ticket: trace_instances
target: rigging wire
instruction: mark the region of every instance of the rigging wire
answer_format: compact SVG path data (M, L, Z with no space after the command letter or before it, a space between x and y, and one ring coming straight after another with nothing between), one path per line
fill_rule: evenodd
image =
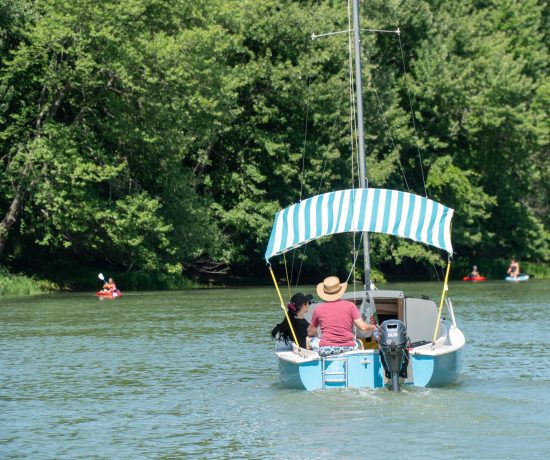
M389 135L391 145L393 150L395 151L396 147L391 127L389 124L382 107L382 103L378 92L373 82L372 87L377 100L381 118L386 129ZM401 160L400 156L398 154L397 160L407 191L411 192Z
M413 106L411 97L407 85L404 86L407 88L407 95L409 103L411 114L411 119L415 135L416 147L418 155L420 168L422 177L422 181L424 189L425 198L428 198L427 190L426 185L423 165L422 158L420 150L418 146L418 142L419 138L415 120ZM407 77L407 73L405 61L403 48L401 38L401 34L398 32L398 36L400 48L404 74Z
M309 115L309 111L311 84L311 76L309 76L307 80L308 89L307 87L306 112L306 124L304 136L304 150L302 162L302 171L300 177L300 202L302 198L305 164L305 156L307 145L307 122ZM328 160L328 156L324 154L324 159L321 171L319 182L316 193L319 194L322 188L327 169ZM303 247L302 255L296 278L296 286L298 286L308 245L306 242ZM291 278L293 277L294 271L294 265L295 255L298 249L293 251L293 257L291 267ZM342 105L343 92L341 92L342 95L338 102L335 113L339 113ZM336 116L332 127L335 128L338 122L338 118ZM318 35L312 34L311 40L324 35ZM327 151L332 147L329 144ZM352 106L354 108L353 103Z
M326 174L328 162L328 156L324 155L323 165L322 165L320 178L316 193L318 195L320 194L323 184L324 179ZM298 270L298 274L296 278L296 286L298 286L305 257L307 251L308 243L306 243L301 247L303 247L302 256L300 259L300 265ZM338 101L338 104L336 108L335 113L339 113L342 103L344 91L340 93L342 95ZM332 132L334 129L338 123L338 118L336 117L333 123L333 127ZM293 257L299 249L299 248L293 251ZM334 144L330 144L327 149L328 151ZM303 175L304 177L303 170L301 176L301 181L303 181ZM291 276L293 276L293 266L291 272ZM309 99L308 102L309 105Z
M348 33L348 61L349 71L350 123L351 174L351 187L355 188L356 169L359 162L354 163L354 159L359 155L357 129L357 123L354 100L355 94L355 84L353 72L352 49L351 4L348 0L348 30L311 36L311 40L321 37ZM307 147L307 132L309 120L309 111L311 84L311 76L307 77L306 117L302 161L302 168L300 184L300 202L304 192L305 159ZM422 157L418 142L419 138L415 120L413 104L409 89L405 85L416 143L416 147L419 161L425 198L428 198ZM371 77L371 85L377 101L383 123L388 134L394 152L396 148L393 132L383 109L380 96ZM401 32L399 28L395 30L373 29L360 29L364 31L374 33L395 33L398 37L404 76L407 77L407 69L404 56L403 44L401 38ZM356 234L353 233L353 264L347 279L349 280L354 272L359 251L357 247ZM328 159L325 155L318 187L317 194L320 193L327 168ZM307 242L303 250L295 285L298 285L307 249ZM400 156L398 156L397 161L408 192L411 192ZM293 251L290 280L294 272L294 264L296 251ZM434 264L432 265L439 281L439 274ZM359 241L360 246L363 237L361 234ZM336 118L333 125L336 126L337 120Z
M415 120L414 112L411 95L407 85L405 85L407 91L407 95L411 114L411 119L413 126L415 134L415 140L418 141L419 138ZM423 165L423 162L421 152L416 141L416 147L418 155L419 160L419 164L421 172L425 198L428 198L428 196ZM398 33L398 37L403 68L404 75L407 76L407 70L404 55L403 46L400 33ZM441 282L440 274L436 265L432 263L432 267L436 276L438 282ZM424 246L428 247L427 245Z
M306 116L304 130L304 140L303 144L302 165L300 176L300 191L299 200L302 201L304 186L305 161L307 150L307 134L309 122L309 106L311 86L311 75L308 75L306 82L307 89L306 98ZM291 281L293 277L294 271L294 267L296 251L292 251L292 257L290 277L288 281L290 287ZM298 270L297 280L296 284L298 284L300 277L302 267L304 258L303 256L300 266ZM307 244L306 244L303 255L304 257ZM290 295L290 288L289 292ZM288 278L288 272L287 275Z
M419 147L418 146L418 141L419 137L416 125L412 100L408 87L405 84L411 115L411 119L415 135L416 147L418 155L420 168L421 172L425 198L428 198L428 196L423 165L422 155ZM403 71L406 78L407 76L407 70L404 55L403 46L400 33L398 33L398 37L402 61ZM440 276L438 269L434 263L431 263L432 267L436 276L438 282L442 282ZM429 245L424 245L427 247Z
M300 186L300 202L302 199L304 184L304 180L303 180L305 169L305 160L307 149L306 151L307 143L307 134L309 119L309 102L311 86L311 75L308 75L307 80L306 108L306 115L304 133L303 151L302 160L302 164Z

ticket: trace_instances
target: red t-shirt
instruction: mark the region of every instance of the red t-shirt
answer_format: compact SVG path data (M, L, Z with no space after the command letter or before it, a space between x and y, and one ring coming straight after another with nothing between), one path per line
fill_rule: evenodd
M360 318L360 314L358 309L353 302L345 300L339 300L337 301L323 303L317 306L313 314L311 324L315 327L321 326L322 337L318 346L355 346L354 320Z

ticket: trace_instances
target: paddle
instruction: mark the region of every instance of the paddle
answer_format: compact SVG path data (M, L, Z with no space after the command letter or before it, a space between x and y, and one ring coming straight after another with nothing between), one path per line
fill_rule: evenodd
M112 296L115 297L119 296L120 294L120 292L117 288L115 291L111 292ZM101 273L99 273L98 276L98 278L104 282L106 281L104 275Z
M99 273L98 276L99 279L105 283L106 281L104 275L101 273Z

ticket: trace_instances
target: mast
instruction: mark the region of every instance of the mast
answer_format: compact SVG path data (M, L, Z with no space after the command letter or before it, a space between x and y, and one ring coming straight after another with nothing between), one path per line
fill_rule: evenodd
M366 175L366 157L364 141L363 97L362 84L362 71L361 60L360 37L359 0L353 0L353 25L354 47L355 74L356 92L356 110L359 150L358 154L359 158L359 176L360 182L359 184L361 188L368 188L368 183ZM369 240L369 232L363 232L364 267L365 285L365 290L370 290L371 284L371 276Z

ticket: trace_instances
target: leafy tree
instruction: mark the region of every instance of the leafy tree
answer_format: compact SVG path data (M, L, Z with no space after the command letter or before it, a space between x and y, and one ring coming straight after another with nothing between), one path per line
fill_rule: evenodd
M201 150L208 147L212 129L224 125L231 94L218 63L225 46L217 26L210 28L203 17L207 11L206 2L126 1L113 3L108 2L48 0L34 4L32 13L20 30L22 39L10 49L9 59L3 60L0 77L3 98L1 147L3 152L2 203L8 210L0 226L0 251L4 250L9 231L15 223L24 235L32 234L38 243L46 246L69 249L90 259L102 257L124 267L179 270L183 259L195 257L210 248L215 252L216 226L204 210L209 200L196 193L197 184L191 168Z
M10 2L0 0L0 210L0 258L30 264L38 247L53 260L74 258L89 264L108 262L122 269L177 273L190 267L206 272L256 273L264 264L262 259L275 211L303 198L337 188L348 188L357 175L357 151L352 139L349 45L346 33L312 40L310 35L349 29L347 2L299 0L123 0L115 2L52 0ZM362 28L400 30L400 35L362 32L368 185L402 189L432 198L455 208L454 243L458 256L495 257L514 255L534 261L550 261L549 59L548 4L539 0L467 0L462 2L377 0L362 4ZM442 257L420 245L380 235L371 236L373 264L389 271L408 263L441 264ZM297 270L312 277L350 265L350 235L311 245L296 254L295 262L309 261Z

